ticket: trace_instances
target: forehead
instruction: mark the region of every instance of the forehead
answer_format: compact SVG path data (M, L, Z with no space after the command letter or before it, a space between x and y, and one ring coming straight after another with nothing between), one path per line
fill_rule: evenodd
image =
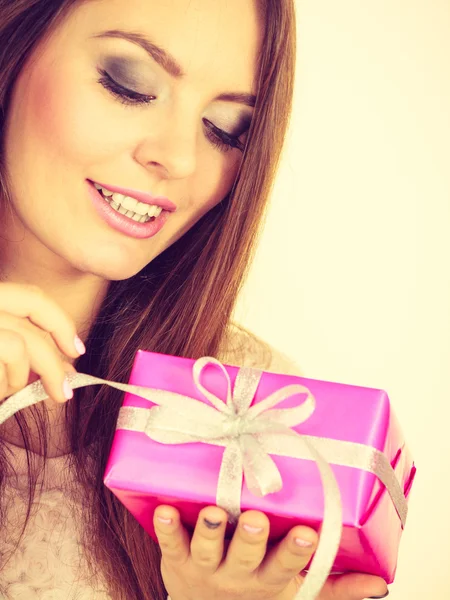
M229 82L244 88L238 91L250 91L254 82L262 40L262 26L256 0L87 0L81 4L66 24L70 29L74 28L74 34L79 35L85 32L86 37L105 30L120 29L144 34L175 57L189 78L207 78L212 85L215 79L223 85Z

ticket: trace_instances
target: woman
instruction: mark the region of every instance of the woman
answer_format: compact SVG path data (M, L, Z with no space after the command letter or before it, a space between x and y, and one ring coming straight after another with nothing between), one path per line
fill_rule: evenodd
M75 369L111 380L127 382L134 355L139 348L183 356L216 355L230 362L277 369L260 343L230 327L230 317L248 265L282 145L291 104L295 49L293 0L171 0L0 0L0 102L2 109L0 284L0 400L40 377L50 399L17 415L1 426L1 597L11 599L163 599L168 592L174 600L293 599L302 581L301 575L317 545L317 533L306 527L295 527L279 546L266 555L268 519L256 510L244 513L229 548L224 552L225 511L213 506L202 511L191 541L173 507L159 506L154 517L160 543L159 548L101 483L123 394L105 386L79 389L74 399L64 380L65 372ZM328 579L320 600L352 600L385 594L385 582L372 576L350 575Z

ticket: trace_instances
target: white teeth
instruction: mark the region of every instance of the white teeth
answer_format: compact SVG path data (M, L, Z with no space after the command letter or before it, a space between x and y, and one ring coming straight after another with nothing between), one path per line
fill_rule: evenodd
M122 204L124 199L126 198L126 196L122 194L117 193L113 193L112 195L112 199L118 204Z
M143 216L147 215L148 211L148 205L140 202L137 202L136 207L133 209L134 211L135 212L141 216Z
M158 218L163 209L159 206L142 203L133 198L118 193L114 193L102 187L98 184L94 183L95 187L106 197L109 204L118 212L125 215L134 220L142 223L147 221L152 217Z
M120 204L128 210L134 212L136 212L136 207L138 203L138 201L137 200L130 197L124 197L124 198Z
M142 216L149 214L150 217L154 215L149 213L149 212L149 205L140 202L133 198L126 196L122 194L109 192L109 196L114 203L118 206L122 206L126 209ZM150 209L154 209L159 208L153 205L150 208ZM102 189L103 194L106 195L103 187Z

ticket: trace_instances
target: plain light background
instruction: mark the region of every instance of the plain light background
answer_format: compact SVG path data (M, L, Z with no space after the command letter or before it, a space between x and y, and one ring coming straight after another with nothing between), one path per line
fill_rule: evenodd
M385 389L399 418L419 470L410 500L410 513L401 544L397 576L389 597L393 600L450 600L450 587L450 223L450 0L303 0L297 3L299 44L295 112L288 145L276 185L267 223L250 277L235 314L238 320L298 363L306 377Z

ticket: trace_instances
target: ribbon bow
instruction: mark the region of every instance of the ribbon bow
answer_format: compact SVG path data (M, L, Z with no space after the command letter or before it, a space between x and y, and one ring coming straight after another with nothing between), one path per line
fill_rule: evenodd
M236 522L240 512L240 502L243 473L248 488L255 496L262 496L282 490L282 479L277 467L262 443L263 437L268 434L296 436L295 444L301 439L290 427L306 421L315 410L315 399L307 388L298 384L290 385L278 390L254 406L250 407L261 379L262 371L242 368L238 372L233 393L228 373L222 364L214 358L205 357L196 361L193 370L194 384L208 400L210 405L198 401L189 397L165 391L151 398L159 406L149 409L122 406L116 428L143 432L153 440L166 444L180 444L194 442L208 443L225 447L218 482L216 504L228 511L230 523ZM203 369L213 365L221 370L227 382L226 402L205 388L200 381ZM306 400L296 408L274 410L273 407L296 394L307 394Z
M360 444L300 434L290 428L308 420L315 410L315 399L309 389L299 384L290 385L278 390L255 405L250 406L260 382L262 370L241 368L236 378L233 393L229 376L224 366L215 358L205 357L194 362L193 373L195 385L210 402L210 406L190 397L168 391L109 381L79 373L67 375L73 389L92 385L105 384L148 400L157 405L150 408L121 407L116 428L143 432L155 441L167 444L201 442L225 447L218 483L216 503L229 512L231 523L240 515L240 500L243 474L249 491L259 496L279 491L282 487L281 476L270 454L313 460L319 469L324 493L324 515L319 543L307 575L295 600L316 600L332 568L339 546L342 530L342 508L339 488L330 465L332 463L366 470L376 475L386 487L404 527L408 508L403 491L387 458L378 450ZM0 407L0 424L19 410L37 403L48 397L41 383L37 381L7 399ZM208 364L221 368L227 382L227 397L225 402L205 388L200 381L202 371ZM273 407L294 395L307 393L307 398L295 408L278 409Z

